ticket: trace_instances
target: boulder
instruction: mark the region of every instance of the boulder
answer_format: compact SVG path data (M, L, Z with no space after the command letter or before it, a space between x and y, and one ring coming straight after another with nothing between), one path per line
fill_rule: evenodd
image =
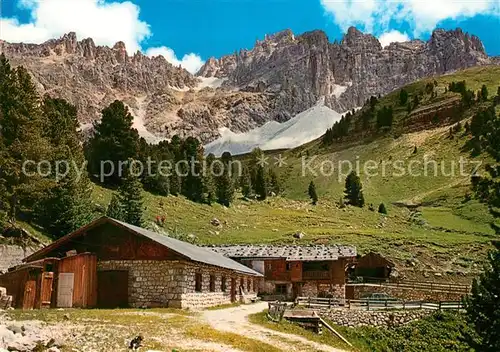
M301 239L304 238L305 234L301 232L295 232L297 233L293 234L293 237L297 239Z
M219 219L215 218L213 218L210 223L212 224L210 225L216 226L217 226L217 227L221 225L221 223Z

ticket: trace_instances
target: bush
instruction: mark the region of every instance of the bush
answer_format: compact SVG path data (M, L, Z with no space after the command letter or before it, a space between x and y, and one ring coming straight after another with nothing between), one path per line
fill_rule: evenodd
M379 205L378 212L382 214L386 214L388 213L386 207L384 203L382 203Z

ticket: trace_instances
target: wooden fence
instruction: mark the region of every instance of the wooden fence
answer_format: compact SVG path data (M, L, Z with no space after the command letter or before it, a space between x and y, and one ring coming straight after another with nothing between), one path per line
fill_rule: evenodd
M311 308L329 308L342 307L350 309L373 310L380 310L397 309L401 310L414 309L445 310L459 310L464 308L463 302L459 301L416 301L394 300L374 300L364 299L358 300L344 299L328 298L306 297L298 297L295 302L295 304Z
M364 277L363 281L357 282L351 282L347 284L352 285L376 285L382 287L386 287L406 289L412 289L424 291L441 292L459 294L468 295L470 292L471 286L467 285L451 283L442 283L430 281L423 281L401 280L388 280L377 278Z

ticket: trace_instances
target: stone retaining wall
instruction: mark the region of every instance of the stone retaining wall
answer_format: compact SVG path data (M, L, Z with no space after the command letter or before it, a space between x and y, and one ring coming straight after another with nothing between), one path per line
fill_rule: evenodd
M301 296L310 297L319 297L317 296L326 297L341 298L345 298L345 285L327 284L320 283L313 281L305 282L302 287L302 291Z
M302 285L299 296L312 297L324 297L345 298L345 285L323 283L313 280L300 283L296 283ZM260 287L260 292L269 295L281 295L289 299L294 299L293 283L285 281L278 281L262 280ZM286 285L286 293L277 293L276 288L277 285Z
M149 307L159 307L192 308L197 309L224 304L231 303L231 278L235 278L237 286L237 299L241 301L249 301L258 294L253 290L255 277L237 274L229 270L211 266L182 261L123 260L116 261L102 261L98 263L98 270L127 270L129 274L129 305L134 308ZM195 276L197 272L202 274L202 288L200 293L195 290L196 283ZM215 280L214 291L210 291L210 276L214 276ZM241 278L244 284L244 295L239 295ZM226 291L222 292L222 277L226 277ZM250 292L247 291L248 280L250 280Z
M355 327L365 326L388 327L403 325L408 323L431 315L434 311L426 310L387 311L370 311L337 308L333 309L322 309L319 313L322 317L331 321L340 326Z

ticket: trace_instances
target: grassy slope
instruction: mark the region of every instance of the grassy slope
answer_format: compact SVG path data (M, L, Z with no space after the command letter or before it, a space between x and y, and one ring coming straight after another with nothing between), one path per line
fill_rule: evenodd
M460 150L467 138L461 134L449 139L447 126L406 134L398 132L407 117L406 107L397 107L398 91L382 98L378 106L393 105L395 109L395 124L393 132L364 141L358 140L348 148L343 142L324 149L317 140L294 150L281 152L269 152L270 159L282 152L286 158L287 165L276 170L287 190L282 197L272 198L264 202L238 200L229 208L196 204L181 197L158 197L145 192L146 224L152 228L156 216L166 216L166 232L186 235L194 233L200 243L294 243L293 232L302 231L307 235L299 243L335 243L356 245L360 253L376 250L395 259L404 269L406 260L412 258L420 262L415 269L406 268L410 276L417 275L412 271L445 271L471 273L480 269L475 263L481 262L494 233L487 224L492 220L486 208L475 201L463 202L465 194L469 192L469 176L403 177L383 176L369 177L361 171L366 204L374 203L375 208L383 201L389 210L387 217L368 210L349 207L341 210L337 204L344 188L343 176L339 179L337 170L330 176L302 176L301 156L317 156L316 162L327 160L375 161L375 165L400 160L407 164L412 161L423 161L427 158L447 162L445 172L449 171L450 161L457 161L462 156L469 158L469 154ZM456 99L456 93L444 93L445 87L451 81L467 80L468 88L478 90L484 82L493 96L500 79L500 67L480 67L437 78L439 95L434 100L424 97L420 109L439 104L450 99ZM103 210L111 199L112 191L96 185L93 197L95 203ZM315 181L320 199L319 206L312 207L307 198L307 187L311 179ZM434 77L406 87L411 94L423 89L427 82L434 82ZM224 223L219 229L211 225L210 220L215 217ZM422 204L415 213L403 204ZM391 166L386 168L386 175L391 175ZM416 145L418 153L412 153Z
M292 235L299 230L307 235L300 243L336 243L357 245L360 252L375 250L396 259L403 266L406 259L415 258L421 262L417 269L433 271L458 271L467 273L479 269L473 264L481 261L489 245L493 232L487 224L491 219L486 207L473 200L463 203L465 193L469 191L469 177L461 179L443 177L429 178L414 178L407 177L396 179L379 177L369 178L362 176L367 203L385 202L390 213L387 217L369 210L350 207L340 209L337 204L345 185L327 177L315 178L321 202L316 206L309 205L305 191L311 178L293 177L289 174L286 178L287 198L275 197L263 202L238 200L229 209L218 205L209 206L193 203L182 197L160 197L145 193L146 218L151 226L156 216L166 216L166 231L171 233L196 235L201 243L296 243ZM375 142L371 145L345 150L340 153L347 154L377 155L399 155L410 159L418 157L412 154L412 142L408 144L403 140L412 140L413 136L403 136L399 142L389 139ZM447 138L447 132L428 133L429 137L419 146L422 154L428 149L442 149L448 158L461 142ZM95 201L104 207L109 201L112 191L96 186ZM426 202L414 216L408 208L391 205L399 201ZM223 225L218 229L209 222L215 217L222 221ZM295 173L300 166L291 164ZM424 221L414 221L417 217Z

